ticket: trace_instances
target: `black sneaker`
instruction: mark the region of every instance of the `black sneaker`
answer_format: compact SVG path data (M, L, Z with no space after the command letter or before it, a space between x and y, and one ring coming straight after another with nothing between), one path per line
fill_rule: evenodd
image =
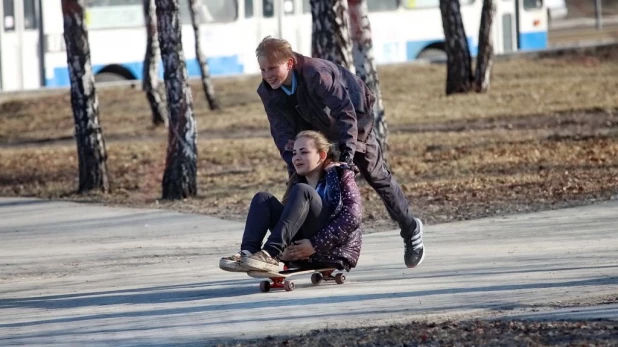
M422 238L423 234L423 224L421 220L415 217L416 224L416 228L410 234L412 234L404 238L404 259L405 263L408 268L413 268L419 265L424 260L425 254L424 246Z

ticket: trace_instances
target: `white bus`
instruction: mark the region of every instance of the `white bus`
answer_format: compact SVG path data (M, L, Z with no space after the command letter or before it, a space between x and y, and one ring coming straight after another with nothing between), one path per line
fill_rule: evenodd
M203 0L200 14L202 42L212 76L223 76L259 73L254 51L258 42L267 35L286 38L299 53L311 55L311 17L309 0ZM43 87L65 87L69 85L67 59L64 45L61 0L2 0L3 4L0 8L0 90L5 91L32 89ZM86 0L87 7L86 18L89 34L92 66L98 82L125 79L141 79L146 40L142 4L142 0ZM420 58L432 57L444 50L444 39L438 0L367 0L373 33L375 55L378 64L405 62ZM542 0L494 0L497 7L492 37L497 54L523 50L537 50L547 48L547 11ZM461 12L472 55L477 51L482 0L461 0ZM186 0L180 0L183 43L189 76L199 76L199 68L195 58L194 39Z

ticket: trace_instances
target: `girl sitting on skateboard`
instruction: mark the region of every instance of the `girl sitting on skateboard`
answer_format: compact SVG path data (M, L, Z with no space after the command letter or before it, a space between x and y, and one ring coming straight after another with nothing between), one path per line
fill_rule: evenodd
M356 266L360 253L362 240L360 228L362 211L360 191L355 181L355 174L347 164L335 162L332 148L325 136L316 131L301 131L294 140L292 160L295 170L290 180L282 203L271 194L264 192L257 193L251 202L245 227L240 252L221 259L219 265L221 269L234 272L261 271L279 272L279 260L288 263L290 267L310 269L333 268L349 270ZM262 246L268 230L272 231Z

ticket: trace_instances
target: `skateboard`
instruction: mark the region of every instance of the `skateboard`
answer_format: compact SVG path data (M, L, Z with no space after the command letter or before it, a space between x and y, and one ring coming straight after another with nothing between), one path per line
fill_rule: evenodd
M282 288L286 291L291 291L295 289L295 285L293 281L286 278L298 275L312 273L311 277L311 281L315 286L323 282L333 281L339 284L343 284L346 278L343 273L338 273L333 276L333 272L338 269L332 268L323 268L321 269L289 269L277 272L257 271L251 271L247 272L248 275L255 278L267 278L270 280L265 280L260 283L259 287L262 292L267 292L272 288Z

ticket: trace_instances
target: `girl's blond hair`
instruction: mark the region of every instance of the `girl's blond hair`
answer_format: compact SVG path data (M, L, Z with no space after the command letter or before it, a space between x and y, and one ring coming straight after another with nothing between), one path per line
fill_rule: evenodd
M337 154L334 147L322 133L317 131L311 130L305 130L297 134L295 139L304 138L308 138L313 140L316 148L318 152L325 152L326 156L325 165L333 161L337 160L336 158Z
M310 130L306 130L302 131L296 135L295 140L297 140L300 138L305 138L312 139L316 148L318 152L326 152L326 158L324 162L324 167L330 163L338 160L338 152L332 144L328 140L323 134L317 131ZM282 203L285 204L288 198L292 187L293 187L294 183L298 181L299 176L295 171L290 177L288 182L287 187L282 199Z
M274 38L270 36L266 36L258 45L255 52L257 57L263 56L268 58L271 62L276 63L281 63L290 58L291 58L296 62L295 56L291 46L289 42L283 39Z

